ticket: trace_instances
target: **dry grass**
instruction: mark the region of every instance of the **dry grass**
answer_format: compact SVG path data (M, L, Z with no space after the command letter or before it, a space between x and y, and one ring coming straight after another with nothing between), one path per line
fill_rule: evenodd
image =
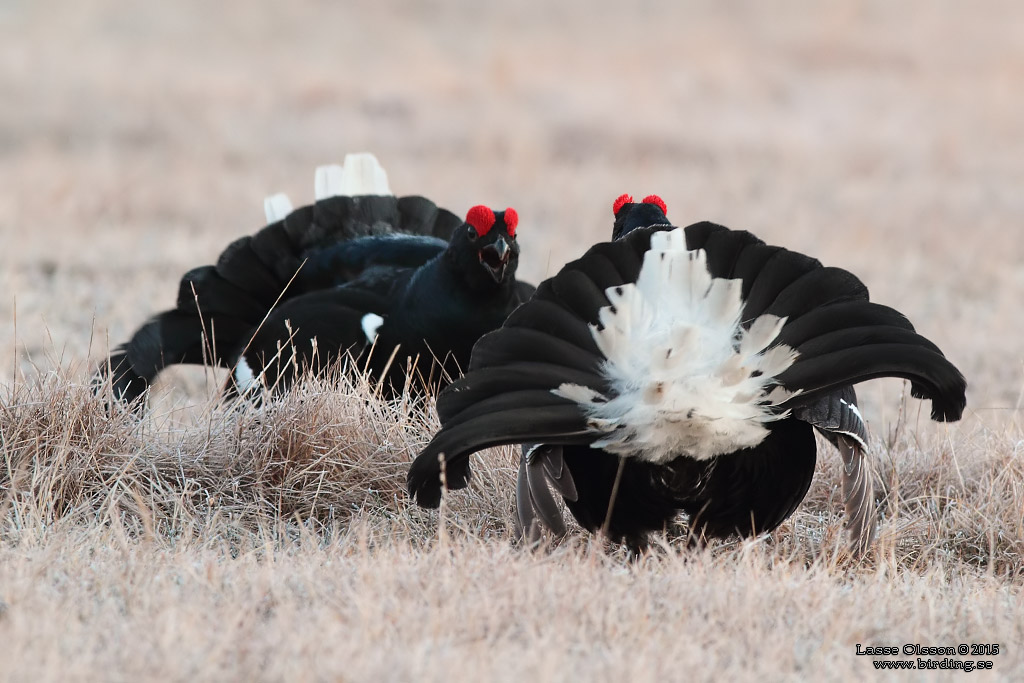
M999 674L1009 680L1021 671L1013 642L1020 642L1019 602L999 579L971 574L948 579L940 571L915 574L873 571L847 576L826 562L809 567L755 548L684 557L674 551L631 566L584 547L562 549L540 559L524 554L499 541L468 539L425 548L407 541L377 538L357 527L329 545L307 536L282 548L270 542L227 559L227 547L196 542L168 548L131 544L111 530L63 530L52 543L22 548L15 559L0 564L0 580L20 586L5 617L5 644L18 654L2 663L6 676L23 680L64 679L73 671L84 679L151 680L680 680L869 679L874 673L865 657L854 658L855 643L1002 641L1008 653L996 658Z
M12 0L0 6L0 491L0 680L269 680L864 679L878 675L854 645L1001 643L993 678L1024 680L1024 443L1021 303L1024 299L1024 128L1024 14L1017 3L888 2L778 3L514 3L486 9L476 2L327 4L306 0L257 8L242 2L127 5L106 0L54 3ZM457 211L481 202L520 210L524 274L535 281L608 232L610 201L621 192L663 194L677 223L711 217L858 272L878 300L900 308L962 368L970 381L968 414L962 424L934 425L897 382L882 382L861 392L877 464L889 491L877 553L856 565L840 554L839 460L825 444L807 501L772 537L690 553L668 538L636 564L577 535L558 547L531 554L513 545L509 528L514 460L506 451L485 454L472 489L451 495L443 515L412 508L402 493L405 466L436 426L434 414L411 402L382 405L357 381L314 381L266 408L220 406L211 397L218 378L199 372L168 372L147 418L107 413L85 385L91 363L154 310L169 305L179 275L260 224L262 195L283 189L298 203L310 199L313 166L365 148L378 153L399 192L420 192Z
M531 553L514 545L509 526L514 463L507 453L488 453L470 490L451 494L442 514L413 508L401 492L406 465L437 424L414 400L382 404L363 383L340 379L311 382L264 408L203 403L183 416L162 411L141 420L128 411L109 416L103 399L60 371L20 378L4 399L1 421L4 472L0 474L0 637L15 656L0 661L0 675L18 679L114 676L119 679L261 679L450 680L452 670L469 680L575 677L661 679L685 670L739 679L793 675L866 676L871 663L852 654L855 644L1000 642L1006 651L996 659L1001 676L1024 670L1016 644L1024 637L1020 590L1024 580L1024 435L1017 432L921 436L904 425L874 448L888 474L889 504L875 555L853 564L842 552L838 459L825 444L817 478L800 511L770 537L690 553L667 537L636 564L578 535L557 547Z

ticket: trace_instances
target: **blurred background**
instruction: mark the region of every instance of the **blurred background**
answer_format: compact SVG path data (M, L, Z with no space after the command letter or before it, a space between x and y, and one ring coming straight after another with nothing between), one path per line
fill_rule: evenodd
M423 194L461 215L474 203L516 207L521 217L522 274L535 282L610 234L612 200L621 193L660 193L677 225L711 219L850 269L868 283L874 299L900 308L964 370L971 382L970 407L1002 417L1018 414L1024 366L1024 5L1014 2L652 2L588 1L491 3L468 0L399 2L75 1L0 0L0 378L8 383L17 369L74 365L83 371L153 313L172 304L182 272L212 260L231 239L262 227L264 195L285 190L297 205L312 201L313 168L357 150L376 153L398 194Z

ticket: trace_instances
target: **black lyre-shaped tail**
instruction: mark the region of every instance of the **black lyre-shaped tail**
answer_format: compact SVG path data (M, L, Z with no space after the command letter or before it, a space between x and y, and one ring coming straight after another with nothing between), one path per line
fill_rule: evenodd
M109 377L116 397L127 402L140 396L164 367L179 363L227 365L274 307L299 295L340 285L372 266L416 267L443 251L454 229L463 223L459 217L420 196L332 196L295 210L251 235L243 236L227 246L213 265L200 266L187 272L181 279L175 308L155 315L114 351L97 373L97 387Z
M610 388L600 369L605 359L596 345L590 325L598 325L600 309L609 305L606 289L637 281L653 233L671 226L635 230L619 241L595 245L583 257L566 265L557 275L541 284L533 298L511 315L502 328L481 338L475 348L468 373L439 395L437 406L442 428L410 467L408 489L420 505L434 507L440 502L442 461L449 489L465 487L469 474L468 455L487 447L511 443L588 444L599 438L578 402L553 393L566 383L606 395ZM853 275L839 268L826 268L809 256L765 244L751 234L702 222L685 229L688 249L705 249L709 271L713 278L739 279L742 283L743 321L748 325L764 313L787 318L774 344L786 344L799 351L796 361L776 379L783 388L798 393L780 408L816 408L815 402L841 400L851 384L886 375L911 379L914 396L932 400L934 419L958 420L965 406L965 381L958 370L896 310L869 302L867 288Z

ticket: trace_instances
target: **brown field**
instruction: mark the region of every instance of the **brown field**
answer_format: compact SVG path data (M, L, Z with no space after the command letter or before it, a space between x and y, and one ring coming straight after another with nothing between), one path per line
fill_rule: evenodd
M124 680L908 680L911 675L876 672L860 645L999 643L990 673L928 671L927 679L1024 680L1024 7L1015 2L643 2L484 3L440 2L141 3L4 0L0 13L0 680ZM412 508L402 492L405 468L436 426L436 415L411 402L382 406L356 380L316 381L263 410L216 405L217 377L199 369L168 371L146 420L107 415L85 385L94 363L154 311L171 305L182 272L214 258L231 239L261 227L263 195L284 189L298 205L311 200L313 167L365 149L377 153L398 193L421 193L459 213L476 203L516 207L521 217L522 275L536 282L610 232L610 202L621 192L662 194L677 225L712 219L853 270L870 286L874 299L900 308L962 368L971 383L963 422L938 426L896 380L861 390L875 461L889 492L877 550L862 563L843 556L839 458L823 443L816 480L799 511L771 536L691 553L669 537L636 563L582 535L535 554L515 546L509 524L514 470L510 451L485 454L471 490L452 494L442 514Z

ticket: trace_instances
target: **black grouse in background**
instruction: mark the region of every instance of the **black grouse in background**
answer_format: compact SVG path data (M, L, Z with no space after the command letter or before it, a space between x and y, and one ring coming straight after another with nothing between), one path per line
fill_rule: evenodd
M386 397L401 393L409 379L413 388L442 389L468 366L473 345L484 334L499 327L509 314L533 293L533 286L515 280L519 253L516 232L519 217L512 208L496 212L482 205L470 208L465 222L453 232L446 248L418 267L371 266L343 285L292 298L275 309L243 349L234 367L235 390L247 392L262 375L261 385L288 387L297 371L317 370L349 351L362 368L381 381Z
M390 194L385 173L371 154L348 155L344 165L316 169L316 203L294 210L285 195L273 195L264 202L269 224L254 235L242 237L229 245L214 264L193 269L181 278L176 307L156 315L113 352L100 369L98 381L110 381L115 398L128 402L140 397L162 369L171 364L215 364L236 369L231 374L249 390L262 383L286 385L301 365L319 366L336 361L344 348L360 353L389 316L392 304L401 303L399 283L416 280L416 269L444 256L456 242L473 251L459 262L477 270L465 278L466 289L486 281L489 290L474 303L509 311L515 306L501 299L511 287L518 296L527 296L532 287L514 281L518 250L514 224L503 245L498 245L501 228L471 249L468 233L472 228L454 214L419 196L396 197ZM417 320L404 326L396 319L386 328L412 337ZM433 305L444 306L446 292L434 292ZM435 351L443 358L448 350L441 335ZM404 370L405 364L396 356L397 367ZM231 381L228 394L239 388ZM474 327L477 336L487 330ZM259 376L266 365L267 377Z
M448 489L466 487L471 453L501 444L525 444L517 488L518 522L531 537L541 524L560 534L566 530L551 487L582 526L641 549L649 533L663 529L680 511L688 514L694 539L756 534L773 530L794 512L809 487L816 461L815 427L839 448L844 460L843 484L851 549L859 553L870 545L876 515L871 476L864 454L867 431L855 404L854 383L885 376L909 378L914 397L931 399L933 420L959 420L965 407L965 382L960 372L896 310L869 301L867 288L850 272L823 266L816 259L762 242L752 234L705 222L678 229L668 223L663 202L654 195L637 204L625 195L615 202L614 242L598 244L539 286L533 298L477 343L467 374L439 395L436 406L443 426L409 469L408 490L421 506L437 507L441 494L441 456Z

